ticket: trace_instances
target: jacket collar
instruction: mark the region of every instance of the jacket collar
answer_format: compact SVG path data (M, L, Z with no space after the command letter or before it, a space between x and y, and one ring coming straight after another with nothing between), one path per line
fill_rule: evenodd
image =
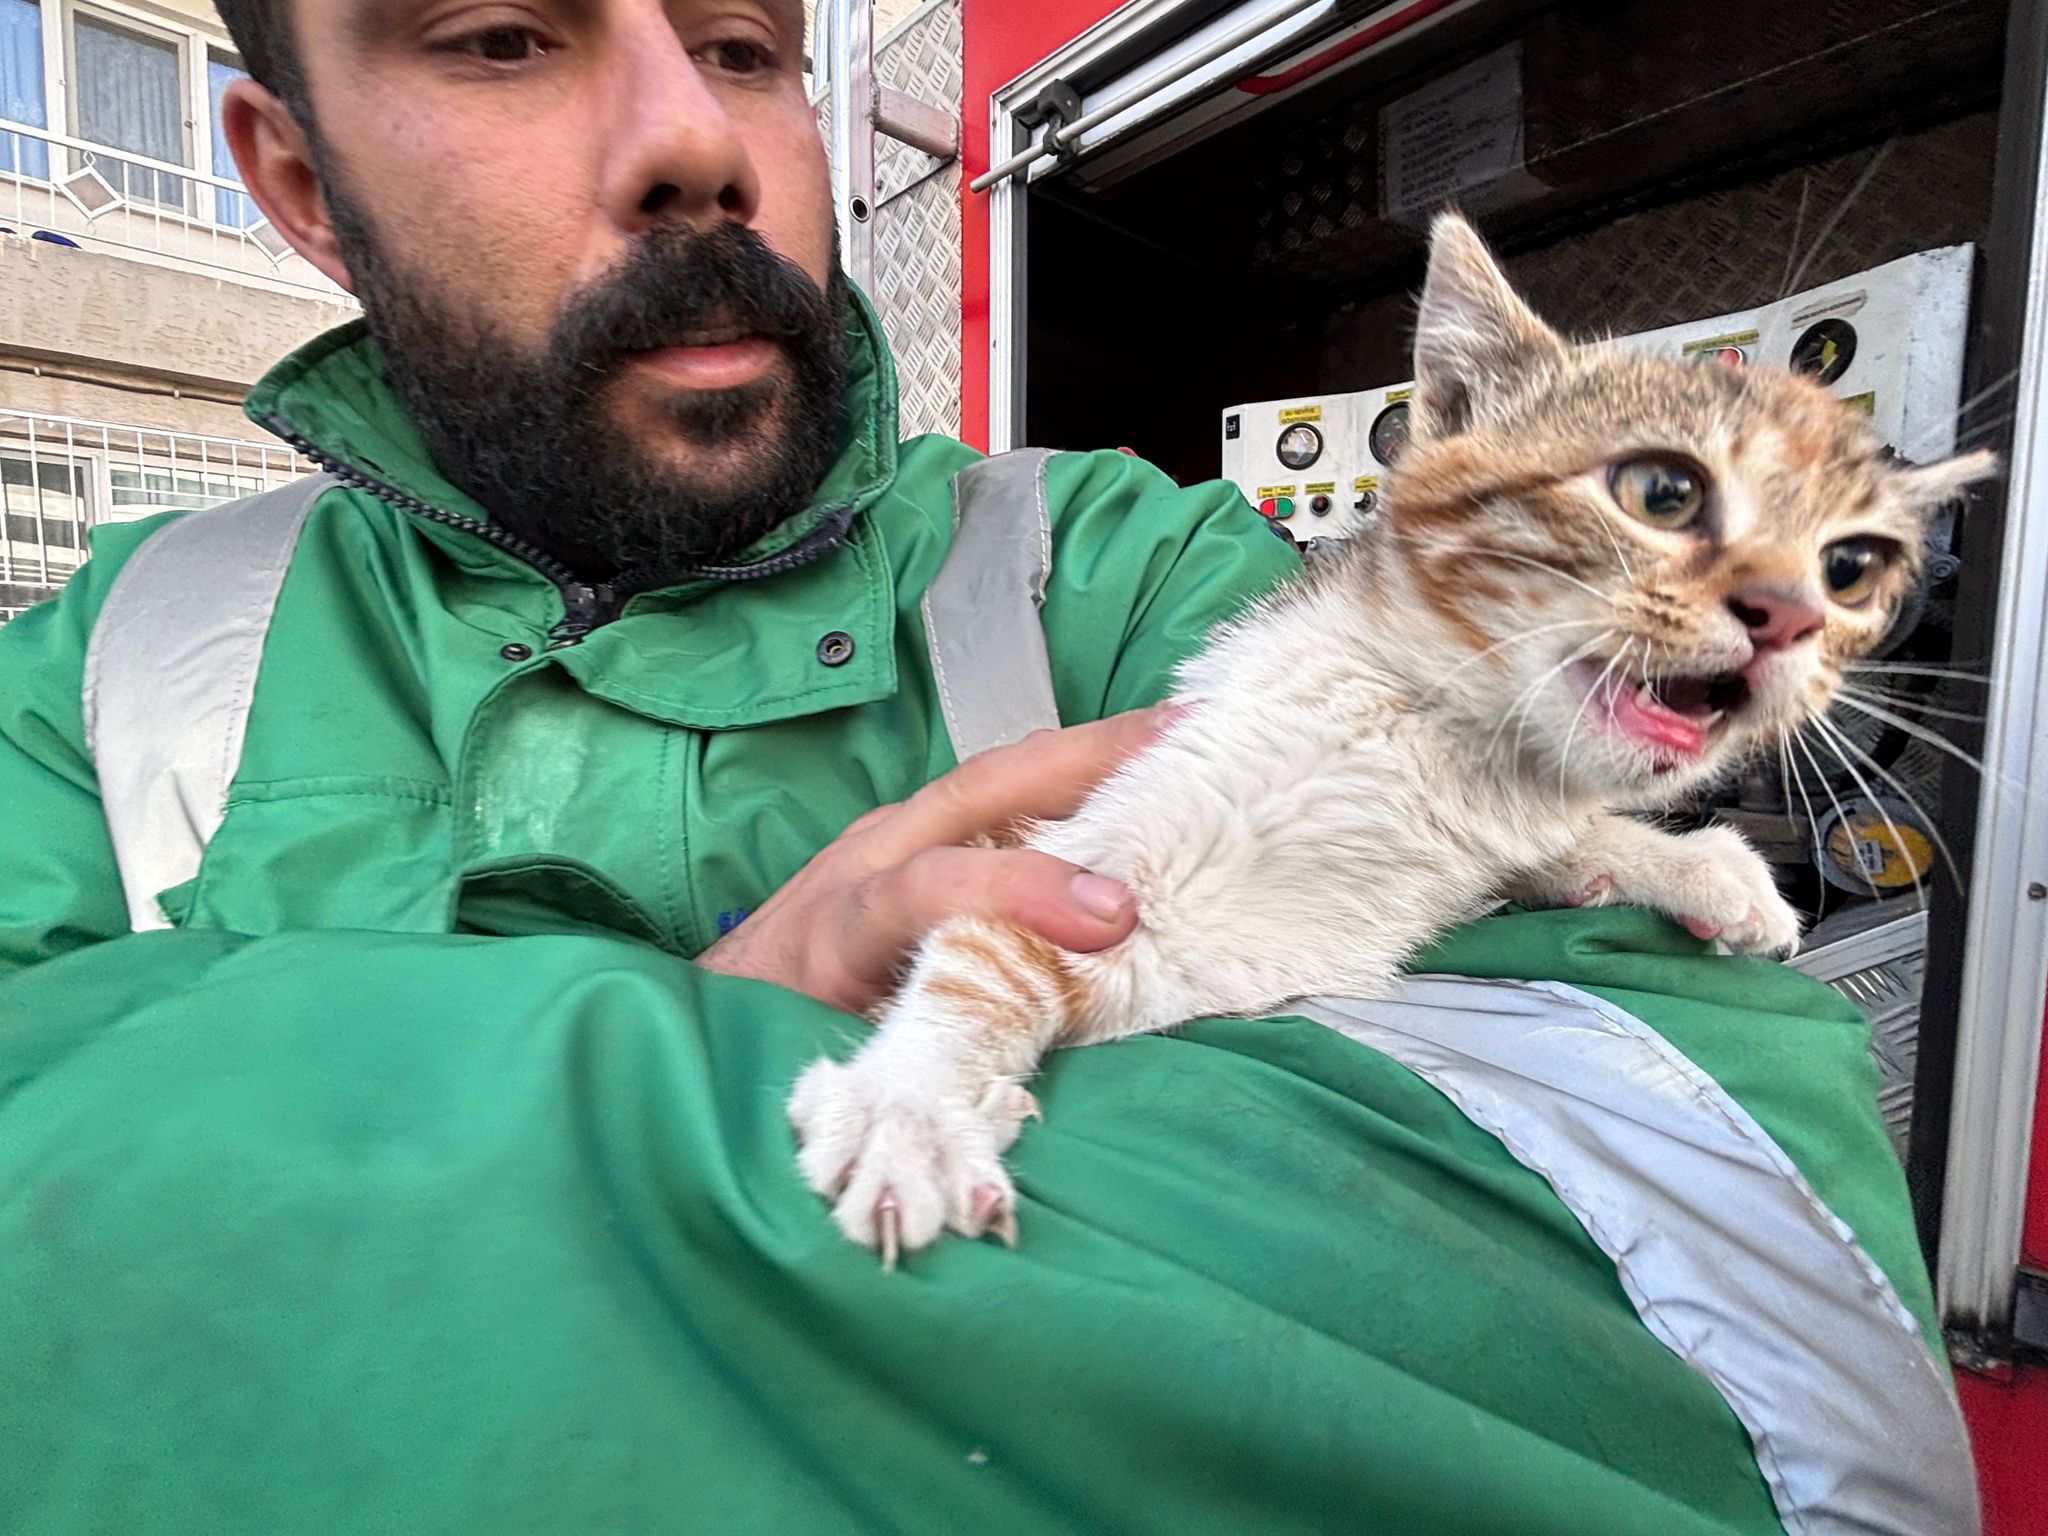
M406 501L459 518L489 524L489 513L442 474L387 379L383 354L360 318L323 334L280 361L252 390L243 409L252 420L314 458L342 466L396 494L401 508L464 568L478 574L533 567L471 532L423 515ZM720 575L753 575L748 566L776 567L776 558L801 544L827 542L832 527L846 528L892 486L897 470L898 396L894 368L878 318L863 295L848 289L849 377L836 460L810 501L719 570ZM686 590L704 583L694 579L664 590Z

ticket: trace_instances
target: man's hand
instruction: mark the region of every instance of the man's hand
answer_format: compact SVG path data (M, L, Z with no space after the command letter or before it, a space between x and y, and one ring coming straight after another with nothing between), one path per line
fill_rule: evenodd
M1096 785L1152 742L1174 715L1170 705L1065 729L1036 732L1014 745L980 754L898 804L878 808L857 820L739 926L701 955L697 963L720 973L771 981L851 1013L867 1014L893 990L901 965L926 932L952 917L971 916L1015 923L1072 952L1091 952L1114 946L1137 926L1135 903L1124 885L1036 851L966 846L1028 819L1056 820L1073 814Z

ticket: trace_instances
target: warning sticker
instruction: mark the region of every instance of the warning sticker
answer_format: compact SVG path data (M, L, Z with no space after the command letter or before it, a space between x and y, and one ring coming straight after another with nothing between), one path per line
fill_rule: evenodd
M1256 500L1263 500L1292 497L1296 494L1296 487L1292 485L1259 487Z
M1280 425L1287 425L1300 422L1313 422L1322 420L1323 410L1321 404L1284 409L1279 414Z
M1304 493L1311 496L1318 495L1334 495L1336 491L1336 482L1313 483L1307 484L1304 488Z
M1353 488L1355 494L1363 495L1376 492L1381 484L1378 476L1360 476L1354 482Z
M1682 354L1688 360L1701 353L1732 348L1743 348L1756 345L1760 340L1760 332L1755 328L1687 342L1683 345Z
M1423 223L1448 201L1458 200L1469 212L1482 212L1540 188L1540 183L1526 173L1521 44L1517 41L1448 73L1383 108L1379 115L1381 209L1384 216L1397 221Z
M1876 392L1865 392L1854 396L1845 398L1842 403L1847 406L1868 415L1875 415L1877 400Z
M1386 396L1386 404L1391 405L1411 401L1415 394L1415 386L1411 385L1403 388L1389 391Z

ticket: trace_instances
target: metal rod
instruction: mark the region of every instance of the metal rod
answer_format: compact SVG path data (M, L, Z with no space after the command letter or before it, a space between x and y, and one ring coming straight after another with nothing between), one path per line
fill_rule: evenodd
M1107 103L1042 136L1036 143L971 181L969 189L978 193L1017 173L1041 159L1068 147L1086 131L1149 97L1167 89L1261 35L1307 11L1334 6L1335 0L1292 0L1275 14L1265 15L1232 31L1144 82L1125 91Z
M827 45L832 124L831 161L843 267L855 286L865 291L872 286L875 183L873 113L872 0L827 0L818 7L822 18L829 10Z

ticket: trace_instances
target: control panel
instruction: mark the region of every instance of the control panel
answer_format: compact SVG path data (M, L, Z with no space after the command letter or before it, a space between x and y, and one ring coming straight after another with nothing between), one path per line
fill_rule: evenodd
M1928 463L1954 451L1975 247L1961 245L1918 253L1761 307L1617 339L1614 344L1709 366L1782 365L1810 374L1843 399L1869 411L1882 436L1909 460ZM1257 509L1300 543L1353 536L1367 526L1378 508L1384 480L1406 444L1413 385L1404 383L1365 391L1244 404L1222 412L1222 471Z

